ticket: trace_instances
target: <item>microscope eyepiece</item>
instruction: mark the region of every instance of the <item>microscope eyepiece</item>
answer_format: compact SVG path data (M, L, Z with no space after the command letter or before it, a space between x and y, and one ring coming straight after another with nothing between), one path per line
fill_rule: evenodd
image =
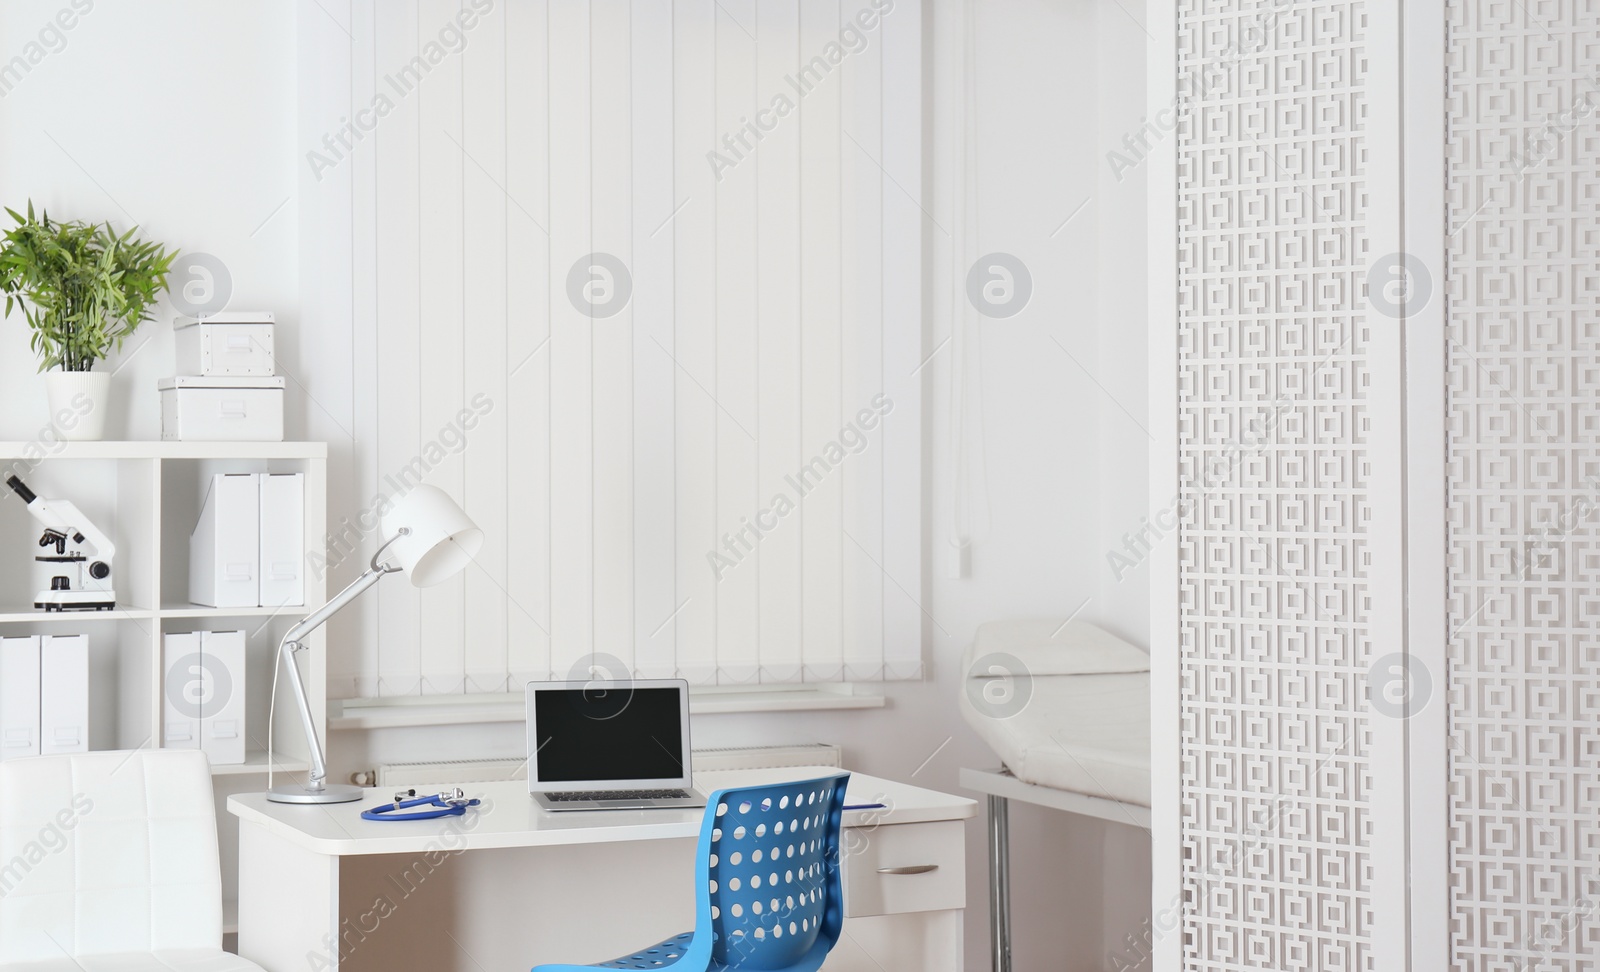
M15 475L10 475L6 481L7 485L23 500L25 504L32 504L36 498L36 494L31 490Z

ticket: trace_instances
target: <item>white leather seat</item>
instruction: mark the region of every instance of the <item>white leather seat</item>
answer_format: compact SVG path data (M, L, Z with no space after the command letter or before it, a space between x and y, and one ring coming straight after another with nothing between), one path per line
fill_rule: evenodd
M0 763L0 970L19 972L259 972L258 966L222 950L221 881L211 780L206 757L198 752L144 750L25 758Z
M262 972L258 966L218 947L213 949L165 950L150 952L117 952L38 961L0 964L8 972Z

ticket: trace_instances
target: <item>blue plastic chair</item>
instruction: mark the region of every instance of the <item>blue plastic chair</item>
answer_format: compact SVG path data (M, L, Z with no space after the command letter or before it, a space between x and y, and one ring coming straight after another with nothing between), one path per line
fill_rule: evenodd
M815 972L838 940L842 926L843 904L840 877L840 831L848 773L805 781L719 790L710 797L699 837L696 872L697 900L696 929L632 954L593 966L540 965L532 972L570 972L581 969L672 969L676 972L720 972L733 969Z

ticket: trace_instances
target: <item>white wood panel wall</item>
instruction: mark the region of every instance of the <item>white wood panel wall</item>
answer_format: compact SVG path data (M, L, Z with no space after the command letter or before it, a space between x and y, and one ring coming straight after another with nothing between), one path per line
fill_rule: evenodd
M914 0L350 0L327 9L351 33L349 89L305 93L355 120L342 145L307 145L307 165L350 183L348 259L315 272L353 272L355 466L363 506L421 477L457 496L490 538L466 574L427 592L387 583L331 664L331 692L342 697L509 691L524 681L598 667L726 684L921 677L920 479L922 11ZM570 298L573 267L596 304ZM619 311L608 298L631 284Z

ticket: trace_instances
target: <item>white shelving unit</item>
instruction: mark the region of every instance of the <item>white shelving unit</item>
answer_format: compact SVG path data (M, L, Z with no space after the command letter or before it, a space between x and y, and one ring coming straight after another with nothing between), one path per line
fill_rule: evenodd
M124 749L160 745L163 679L160 663L162 635L176 631L241 628L250 634L247 679L250 759L242 766L214 766L217 775L265 772L267 696L278 637L305 612L303 608L210 608L187 602L188 544L208 477L217 472L303 472L306 477L306 550L320 549L326 526L326 445L322 443L216 443L148 441L144 442L0 443L0 476L19 475L39 496L68 498L112 537L118 548L113 579L120 605L115 611L46 613L30 607L38 583L33 558L40 529L8 489L0 502L0 634L87 632L91 642L91 676L95 698L91 734L92 749ZM313 650L303 659L319 732L325 733L325 652ZM280 766L303 766L305 748L296 723L289 719L272 747L281 751ZM308 569L306 579L307 604L320 605L325 598L325 582Z
M305 550L322 550L326 529L327 444L306 442L265 443L110 441L60 443L0 442L0 482L16 474L40 496L67 498L111 537L117 548L113 578L119 605L115 611L48 613L31 607L38 584L34 560L40 528L15 495L0 484L0 635L85 633L89 636L91 693L90 748L98 751L160 746L163 705L162 636L168 632L244 629L248 636L246 671L248 755L245 764L213 766L228 913L235 914L237 823L222 807L229 793L265 788L269 694L278 641L307 608L210 608L188 603L188 539L197 519L206 482L217 472L299 472L305 474ZM297 718L288 710L276 723L273 772L301 775L309 765ZM320 631L301 660L318 734L326 741L326 657ZM326 601L326 581L308 568L305 573L306 604L315 607Z

